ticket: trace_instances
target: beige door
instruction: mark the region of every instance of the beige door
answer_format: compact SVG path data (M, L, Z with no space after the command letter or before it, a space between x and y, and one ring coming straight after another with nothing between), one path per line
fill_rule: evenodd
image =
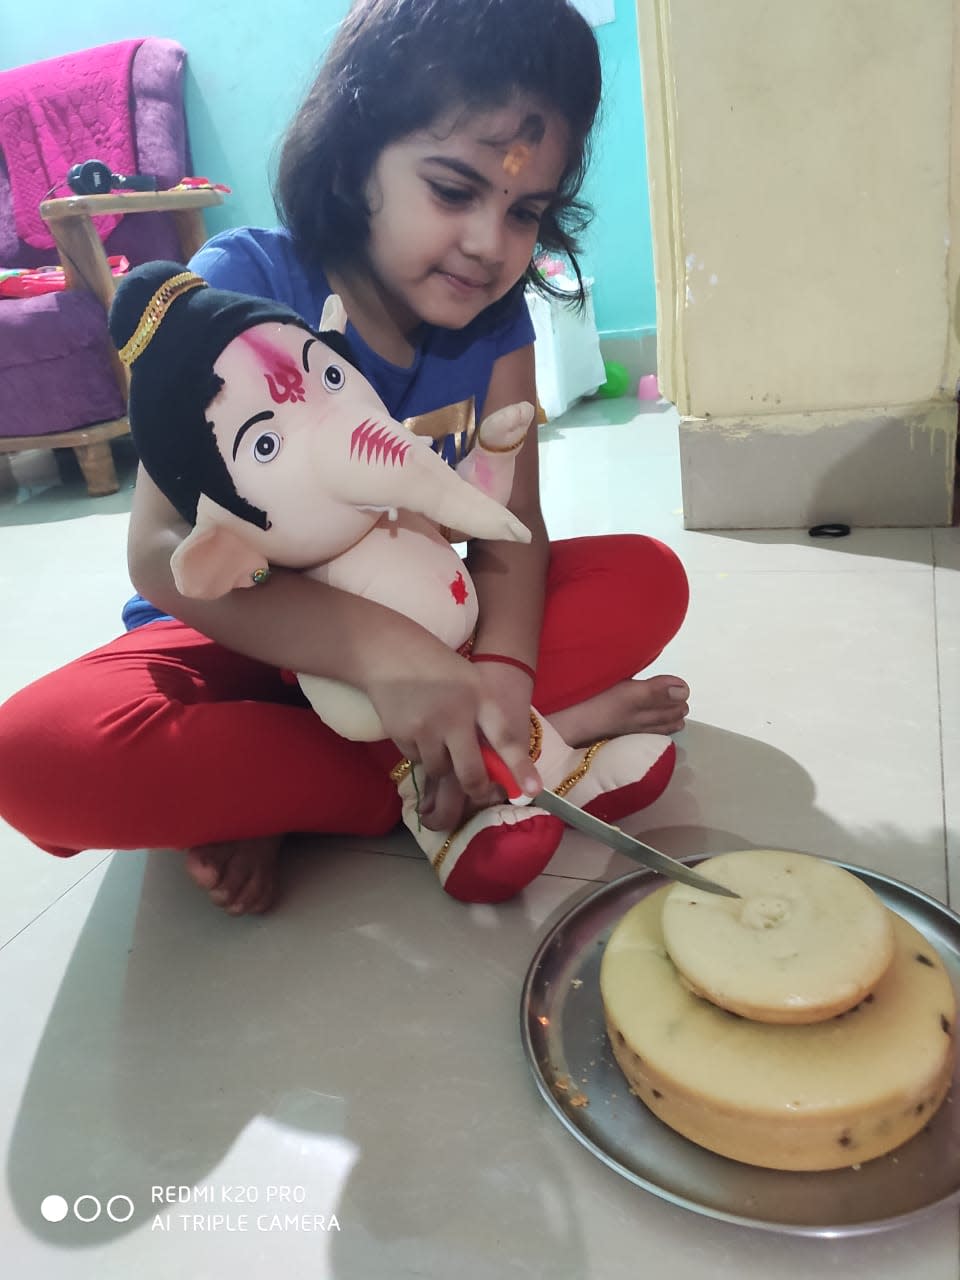
M864 525L949 524L954 478L960 343L957 332L957 95L954 88L959 0L637 0L657 276L659 377L664 394L680 408L685 521L690 528L801 527L829 519Z

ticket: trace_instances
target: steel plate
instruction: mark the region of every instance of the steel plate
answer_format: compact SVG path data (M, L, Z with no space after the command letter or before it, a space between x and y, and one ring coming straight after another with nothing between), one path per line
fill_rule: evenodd
M642 869L601 887L564 916L540 944L525 979L521 1008L521 1038L540 1093L564 1126L602 1162L646 1191L699 1214L745 1226L796 1235L839 1237L886 1230L960 1199L960 1126L958 1112L960 1060L949 1096L925 1130L894 1152L856 1168L815 1173L778 1172L749 1166L704 1150L667 1127L630 1093L606 1039L599 985L599 969L604 946L618 920L640 899L669 881ZM926 936L941 955L956 991L960 991L960 915L909 885L848 863L834 862L862 879L884 902ZM693 865L702 858L686 858Z

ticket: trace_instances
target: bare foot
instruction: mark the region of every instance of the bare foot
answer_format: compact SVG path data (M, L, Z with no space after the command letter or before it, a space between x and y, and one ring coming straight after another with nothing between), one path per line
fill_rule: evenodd
M670 674L644 679L626 680L579 704L550 715L551 722L564 739L572 746L585 746L601 738L637 733L674 734L682 729L688 712L689 688L683 680Z
M277 862L283 836L268 837L194 847L186 852L186 870L196 884L207 891L213 903L233 915L264 912L273 904L277 890Z

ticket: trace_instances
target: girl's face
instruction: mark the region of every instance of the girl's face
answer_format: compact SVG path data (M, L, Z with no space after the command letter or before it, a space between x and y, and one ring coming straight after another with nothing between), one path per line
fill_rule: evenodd
M424 322L459 330L507 292L525 272L535 248L541 216L552 200L567 162L568 130L561 117L538 109L527 99L517 99L510 106L468 115L457 109L426 128L384 147L374 166L365 192L371 210L368 264L388 308L405 334Z

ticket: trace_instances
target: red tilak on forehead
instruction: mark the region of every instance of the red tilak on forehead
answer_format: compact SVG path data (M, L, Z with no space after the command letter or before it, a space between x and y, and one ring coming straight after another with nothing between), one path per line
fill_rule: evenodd
M300 402L305 401L305 391L302 372L283 349L275 345L261 335L249 330L240 335L240 340L249 348L261 367L272 400L279 405L287 401Z

